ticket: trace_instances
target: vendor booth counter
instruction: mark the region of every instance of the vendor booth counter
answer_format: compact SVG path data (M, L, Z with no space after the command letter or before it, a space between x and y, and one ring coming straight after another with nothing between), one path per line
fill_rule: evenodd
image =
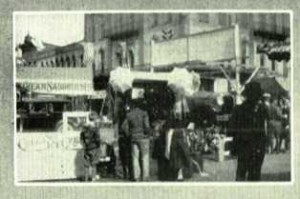
M68 130L68 120L72 119L72 120L76 119L79 121L88 121L89 112L65 112L63 115L63 127L61 132L30 132L22 133L18 132L16 135L16 163L17 173L16 177L17 182L44 181L74 179L72 180L78 179L84 176L83 155L83 149L80 142L80 127L71 131ZM114 134L112 123L107 121L100 124L101 137L101 141L108 143L112 142Z

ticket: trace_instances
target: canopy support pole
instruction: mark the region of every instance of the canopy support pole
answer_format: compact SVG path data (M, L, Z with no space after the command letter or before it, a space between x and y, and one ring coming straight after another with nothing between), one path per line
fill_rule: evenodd
M252 72L251 76L247 79L243 86L242 85L241 91L243 91L245 87L245 85L252 81L255 76L256 76L259 71L259 69L262 67L256 67L256 69Z

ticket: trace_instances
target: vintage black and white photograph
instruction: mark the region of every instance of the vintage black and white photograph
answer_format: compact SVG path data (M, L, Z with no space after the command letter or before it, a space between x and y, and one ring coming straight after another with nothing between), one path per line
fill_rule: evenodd
M190 11L142 11L86 12L82 11L36 12L13 13L14 33L14 106L15 118L14 147L15 181L18 185L89 184L168 183L204 183L209 182L226 183L291 182L293 178L292 157L291 107L292 93L291 28L292 13L285 11Z

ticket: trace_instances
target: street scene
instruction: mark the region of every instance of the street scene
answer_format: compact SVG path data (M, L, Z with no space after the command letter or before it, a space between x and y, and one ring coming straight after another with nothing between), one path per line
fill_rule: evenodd
M288 182L292 181L291 148L291 71L291 17L289 12L244 12L186 12L90 13L86 12L70 13L66 12L24 13L15 12L14 16L15 94L15 170L17 183L100 183L112 182L127 183L150 182Z

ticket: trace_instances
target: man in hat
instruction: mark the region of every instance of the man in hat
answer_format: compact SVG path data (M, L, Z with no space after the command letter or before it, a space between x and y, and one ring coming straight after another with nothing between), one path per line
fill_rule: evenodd
M233 143L232 153L237 155L237 162L236 181L259 181L261 177L261 169L263 162L265 154L265 150L267 138L267 133L268 111L266 107L261 100L262 96L262 90L259 83L253 82L247 84L243 93L245 100L241 105L236 107L233 112L230 122L229 130L230 130L234 138Z

